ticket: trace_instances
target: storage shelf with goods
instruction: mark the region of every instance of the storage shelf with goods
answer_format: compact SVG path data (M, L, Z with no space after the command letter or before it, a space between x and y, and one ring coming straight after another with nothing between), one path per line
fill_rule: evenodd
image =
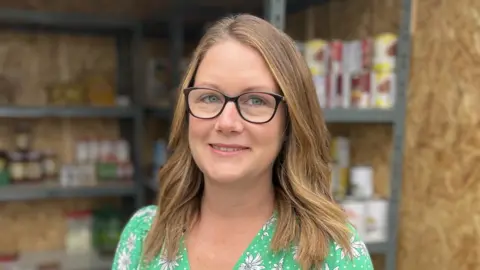
M359 110L369 110L363 120L367 122L388 116L393 120L396 92L395 60L397 36L391 33L384 33L371 38L344 41L336 40L311 39L304 42L297 42L297 46L307 62L311 71L321 106L327 110L334 109L338 112L342 109L348 112L352 109Z
M133 211L142 205L143 192L139 167L140 163L144 107L139 96L143 83L139 48L142 30L140 21L97 15L46 12L36 5L37 11L0 9L0 20L3 61L0 70L0 179L1 214L6 236L0 239L0 269L4 264L3 255L9 255L11 260L7 263L21 269L59 268L64 269L109 269L121 230ZM59 250L54 255L48 250ZM111 204L115 207L104 207Z
M287 23L288 34L298 40L297 47L304 57L312 73L319 101L323 109L326 121L333 136L332 149L333 164L332 169L333 192L365 240L375 265L375 269L396 270L397 242L400 193L402 179L406 96L408 82L410 43L411 0L396 0L387 4L385 1L370 2L354 1L330 1L325 5L317 6L308 10L301 16L290 16L291 21ZM272 1L272 5L284 5L286 1ZM297 25L305 25L301 30ZM385 255L382 259L376 255Z
M135 68L139 59L138 50L142 32L141 21L126 18L78 13L51 12L44 10L19 10L0 8L0 23L5 59L0 72L0 120L13 127L13 123L29 121L38 131L34 139L36 146L25 151L2 145L0 149L4 153L8 180L3 177L1 183L7 183L8 188L28 193L25 199L81 197L82 193L87 197L110 196L127 196L136 198L137 206L141 205L143 191L135 187L140 184L139 165L142 120L144 111L138 94L142 85L138 77L140 69ZM105 160L73 161L74 146L78 139L87 140L105 151L114 153ZM57 177L44 177L45 163L55 158ZM120 141L126 148L128 161L117 160L115 143ZM35 166L40 167L39 177L19 176L19 171ZM16 62L8 61L8 55L16 55ZM10 131L1 137L13 137ZM31 185L35 185L39 192L35 194ZM23 196L8 196L17 200Z
M124 196L133 196L136 190L133 182L134 168L131 156L130 144L125 140L87 137L78 139L75 144L75 149L63 148L59 140L53 149L42 149L35 147L33 143L38 133L33 129L34 125L26 122L16 123L13 136L14 140L9 147L1 147L0 156L0 201L17 200L26 200L73 197ZM74 153L75 159L68 158L72 151Z
M382 190L385 184L380 182L386 182L381 173L376 171L382 169L378 162L382 160L382 154L376 153L382 151L381 147L370 151L372 153L361 153L362 149L358 149L354 142L346 136L335 136L332 140L331 151L332 161L331 166L332 176L332 193L334 197L346 212L351 223L357 230L359 235L366 243L371 253L385 254L388 240L388 209L389 203L387 191ZM370 162L359 162L359 160L373 160ZM352 157L354 150L356 156Z

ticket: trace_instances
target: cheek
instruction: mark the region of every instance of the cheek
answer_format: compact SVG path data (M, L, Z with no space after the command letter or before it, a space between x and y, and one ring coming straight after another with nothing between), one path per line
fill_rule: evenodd
M195 144L200 141L208 137L209 132L212 130L209 126L208 121L195 118L190 116L188 124L188 134L189 142L191 149L195 148Z
M283 119L280 117L275 117L272 121L264 125L260 125L255 132L256 137L258 146L262 147L267 148L265 154L276 158L283 142L284 134L284 129Z

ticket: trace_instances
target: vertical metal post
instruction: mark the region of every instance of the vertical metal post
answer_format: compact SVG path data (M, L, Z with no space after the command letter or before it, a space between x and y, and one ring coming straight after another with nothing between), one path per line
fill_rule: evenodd
M127 95L132 98L132 89L133 79L131 75L132 73L132 59L131 42L131 38L130 33L120 33L116 38L117 60L117 74L116 72L117 95Z
M183 16L184 6L182 0L177 0L173 5L171 16L169 23L170 47L170 54L172 86L175 90L178 88L181 78L181 61L183 56L184 46L184 20Z
M145 64L143 40L143 28L141 24L138 24L135 28L132 34L132 40L131 51L133 67L132 73L133 75L133 100L136 108L133 123L133 138L132 153L134 169L134 181L136 197L135 200L135 208L138 209L146 204L145 194L145 190L144 186L146 181L142 166L142 152L144 136L144 113L143 109L144 101L143 96L145 92L144 76Z
M411 33L411 21L412 5L411 0L402 0L402 17L400 25L398 44L396 73L397 79L397 95L395 109L393 133L393 148L391 186L391 195L388 222L388 244L386 256L386 270L392 270L396 269L397 258L399 209L400 206L403 172L404 140L406 113L408 83L409 79L410 61Z
M277 28L283 31L285 28L286 6L287 0L264 0L264 8L265 12L264 17Z

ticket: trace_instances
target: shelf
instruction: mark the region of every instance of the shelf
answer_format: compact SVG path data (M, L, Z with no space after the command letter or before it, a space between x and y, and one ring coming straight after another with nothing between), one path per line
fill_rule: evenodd
M394 109L323 109L324 118L327 123L388 123L390 124L394 122Z
M0 202L13 201L39 200L57 198L80 198L99 197L122 196L130 196L135 194L135 188L133 182L112 182L108 183L104 183L91 187L63 187L56 185L28 184L24 185L13 185L0 187Z
M293 14L307 9L312 6L323 4L327 3L330 0L286 0L287 4L286 13L289 14Z
M149 106L145 108L145 109L148 114L153 116L156 118L170 121L173 116L173 113L171 109L169 108L158 108Z
M10 106L5 107L0 105L0 117L7 118L43 118L47 117L70 118L88 118L92 117L105 118L130 118L134 117L136 113L136 109L129 107L48 107Z
M40 27L44 29L73 30L81 30L89 32L112 32L125 30L132 31L140 24L130 20L112 18L108 18L105 16L98 17L87 14L71 13L55 13L39 11L33 11L3 8L0 11L0 25L29 28Z
M78 270L85 270L83 269L96 270L111 269L113 259L112 255L107 257L101 256L96 253L80 254L69 254L61 250L56 251L27 252L21 253L18 261L19 269L37 269L40 264L55 262L59 262L61 269Z
M387 250L388 250L387 243L366 243L367 248L370 254L386 254Z

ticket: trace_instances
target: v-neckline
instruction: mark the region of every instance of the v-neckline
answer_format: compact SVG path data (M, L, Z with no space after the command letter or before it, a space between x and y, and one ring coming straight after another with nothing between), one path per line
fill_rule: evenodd
M276 218L277 216L275 211L269 219L265 222L240 256L234 265L233 270L239 269L241 264L246 260L247 253L251 249L253 245L259 242L269 241L263 238L264 232L270 230L271 226L275 226L276 222ZM181 243L180 247L182 256L187 268L184 270L191 270L189 255L185 241L184 234L181 239Z

